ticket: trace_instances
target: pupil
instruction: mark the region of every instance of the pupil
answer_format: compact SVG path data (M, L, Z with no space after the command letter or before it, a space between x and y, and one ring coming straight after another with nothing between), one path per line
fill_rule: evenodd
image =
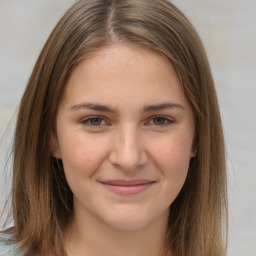
M101 123L101 118L92 118L91 120L91 124L94 125L100 125Z
M156 117L155 119L154 117L154 124L157 125L163 125L164 123L164 119L160 117Z

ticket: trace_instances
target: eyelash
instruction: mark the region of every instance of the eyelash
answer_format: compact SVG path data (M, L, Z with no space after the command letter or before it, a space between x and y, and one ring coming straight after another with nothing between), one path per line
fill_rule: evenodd
M91 116L93 117L89 117L87 118L82 120L82 124L86 125L93 128L101 128L103 126L107 125L108 123L109 122L105 121L103 117L99 116ZM95 125L94 126L91 122L94 120L92 119L98 119L102 122L103 120L105 123L106 124Z
M174 121L171 119L166 117L160 116L154 116L150 118L150 122L154 120L155 119L160 119L165 122L162 124L157 124L159 125L153 124L152 125L159 127L165 127L171 125Z
M85 119L83 119L81 123L85 125L96 129L98 128L102 128L104 126L110 125L109 124L105 119L104 117L98 116L92 116ZM150 125L158 127L165 127L171 125L174 121L171 119L166 117L160 116L154 116L150 118L149 121L146 122L147 125ZM97 125L90 123L94 120L92 119L99 119L97 120L101 122L100 123L104 122L104 124L101 124ZM153 123L155 119L159 119L165 123L161 124L153 124L155 123L150 124L152 121Z

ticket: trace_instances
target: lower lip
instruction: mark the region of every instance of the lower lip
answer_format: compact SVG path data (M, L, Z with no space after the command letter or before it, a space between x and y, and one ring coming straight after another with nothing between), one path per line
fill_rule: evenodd
M152 183L148 183L135 185L113 185L102 183L106 188L113 192L118 193L116 194L127 195L132 195L137 194L143 191L144 191L150 187L155 183L153 181Z

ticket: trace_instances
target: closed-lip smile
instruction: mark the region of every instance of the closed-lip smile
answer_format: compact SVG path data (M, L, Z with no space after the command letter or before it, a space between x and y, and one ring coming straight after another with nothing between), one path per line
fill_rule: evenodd
M112 180L100 181L101 184L105 186L109 190L118 194L125 195L132 195L137 194L147 189L152 186L155 182L156 181L142 179L138 179L136 180Z

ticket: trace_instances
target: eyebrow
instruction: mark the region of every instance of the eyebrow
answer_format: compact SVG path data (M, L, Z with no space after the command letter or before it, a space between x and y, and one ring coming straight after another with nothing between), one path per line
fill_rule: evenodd
M115 113L116 111L105 105L100 104L88 103L80 103L82 104L77 104L71 107L70 110L73 111L83 109L88 109L103 112ZM151 105L143 107L143 112L150 112L162 110L173 109L178 109L185 110L185 109L181 104L173 103L163 103L161 104Z
M185 110L185 109L181 104L173 103L162 103L164 104L160 104L147 106L143 108L143 112L149 112L168 109L173 109L177 108L178 109Z
M85 109L89 109L97 111L106 112L114 113L115 111L110 108L107 106L99 104L89 103L80 103L82 104L77 104L71 107L70 110L76 110Z

